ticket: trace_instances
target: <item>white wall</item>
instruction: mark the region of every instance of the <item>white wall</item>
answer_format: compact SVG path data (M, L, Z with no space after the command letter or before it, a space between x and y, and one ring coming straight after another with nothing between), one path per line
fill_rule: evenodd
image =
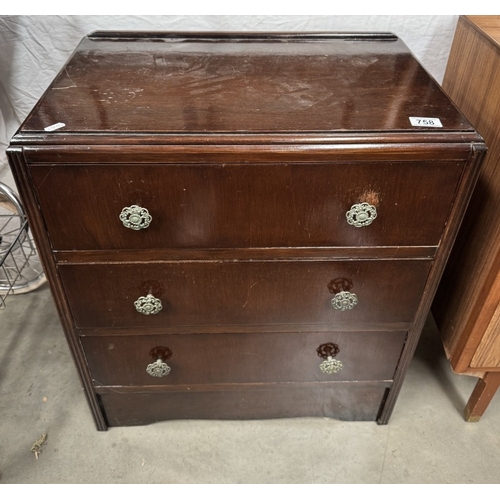
M69 16L25 16L0 16L0 179L10 184L5 153L8 142L35 103L71 54L82 37L95 30L230 31L392 31L401 38L424 66L438 82L442 81L458 17L454 15L390 15L370 16L321 15L307 16L302 15L284 16L269 15L233 16L220 15L210 16L91 16L87 15Z

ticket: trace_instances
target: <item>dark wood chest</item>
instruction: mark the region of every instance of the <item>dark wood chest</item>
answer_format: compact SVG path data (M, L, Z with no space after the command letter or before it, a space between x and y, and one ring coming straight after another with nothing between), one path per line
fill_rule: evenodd
M388 422L485 153L484 142L398 38L391 34L179 33L103 33L91 34L83 40L12 140L8 153L71 348L98 429L180 418L232 419L317 416Z

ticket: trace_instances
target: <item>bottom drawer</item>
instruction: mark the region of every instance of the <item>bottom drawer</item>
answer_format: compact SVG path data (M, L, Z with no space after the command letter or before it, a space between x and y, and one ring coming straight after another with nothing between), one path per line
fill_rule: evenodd
M100 398L106 421L108 426L120 426L143 425L165 420L182 419L255 419L301 417L326 417L349 421L375 421L379 414L388 386L381 383L339 383L318 384L280 384L244 387L235 385L223 389L219 387L205 388L200 392L184 391L164 392L152 389L148 392L139 392L125 389L122 393L104 388L100 389Z
M313 382L372 380L392 380L406 337L406 332L393 331L389 332L344 332L221 334L119 335L82 337L81 342L96 386L171 386L228 383ZM339 353L332 352L333 359L341 362L340 371L326 374L319 366L325 361L331 347ZM156 368L155 363L160 358L171 370L162 376L152 376L146 371ZM322 359L316 350L322 345Z

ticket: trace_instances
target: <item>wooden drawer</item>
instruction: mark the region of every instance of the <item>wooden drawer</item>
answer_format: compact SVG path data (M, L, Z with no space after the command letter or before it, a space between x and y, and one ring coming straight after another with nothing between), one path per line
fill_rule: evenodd
M406 336L406 332L322 332L317 333L201 334L178 335L118 336L96 336L80 338L96 385L128 385L133 386L238 383L352 381L367 380L392 380ZM324 360L317 354L317 347L330 343L336 344L340 352L334 357L342 362L343 367L338 373L326 374L320 370L320 363ZM155 350L159 347L168 348L171 355L165 362L172 369L168 375L161 377L150 376L146 371L148 365L157 361L160 356Z
M186 325L269 325L324 324L333 328L386 329L388 324L399 323L404 330L413 319L432 262L423 260L407 261L366 261L252 261L242 262L220 261L125 264L110 263L79 265L59 265L59 271L69 302L77 328L162 328ZM137 311L134 302L150 293L161 301L162 309L156 314L145 315ZM357 302L352 309L341 310L333 308L331 300L343 291L356 295Z
M421 162L365 162L359 163L262 164L189 164L83 165L33 166L30 171L53 247L59 250L174 248L310 247L325 246L393 246L438 245L462 171L463 164L457 161ZM138 230L126 228L119 219L122 208L136 205L147 209L152 218L149 228ZM346 212L363 201L377 207L378 215L370 226L355 227L347 223Z

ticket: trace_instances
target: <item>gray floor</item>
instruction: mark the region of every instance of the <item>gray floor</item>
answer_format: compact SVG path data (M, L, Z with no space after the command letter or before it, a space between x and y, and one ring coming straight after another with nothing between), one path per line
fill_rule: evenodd
M319 418L286 419L263 421L171 421L141 427L113 428L106 432L96 431L67 348L49 290L45 287L25 295L9 295L6 308L0 311L0 483L14 484L67 483L233 483L342 483L347 484L398 483L467 483L498 484L500 480L500 395L495 399L479 423L465 423L462 410L476 379L453 374L444 356L432 318L428 321L389 425L380 427L371 422L344 422ZM49 434L42 453L37 460L29 449L43 433Z

